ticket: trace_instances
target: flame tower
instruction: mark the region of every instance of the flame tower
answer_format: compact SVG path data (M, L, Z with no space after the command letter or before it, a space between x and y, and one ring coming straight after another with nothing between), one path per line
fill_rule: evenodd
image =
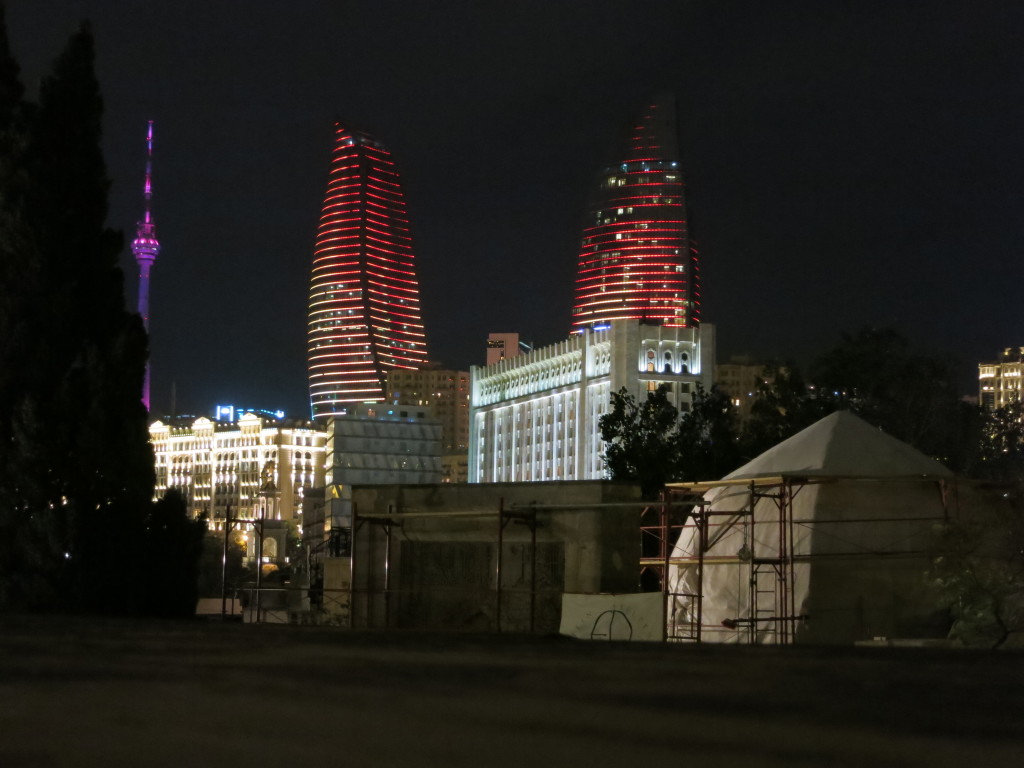
M419 293L407 213L398 172L389 151L371 135L334 123L335 138L328 183L318 230L311 272L308 325L308 361L312 414L319 419L345 413L347 404L384 401L384 374L391 369L417 369L426 361L426 343L421 319Z
M143 220L137 223L136 237L131 244L131 249L139 268L138 289L138 312L142 319L148 335L149 328L149 294L150 272L160 250L151 210L152 186L153 121L149 121L146 135L147 157L145 169L144 192L145 209ZM150 365L147 359L143 389L142 400L146 408L150 410Z
M678 148L675 99L669 94L651 102L629 126L616 159L600 170L585 224L579 256L572 321L575 330L617 319L634 319L667 326L696 326L700 319L698 258L688 235L683 181Z

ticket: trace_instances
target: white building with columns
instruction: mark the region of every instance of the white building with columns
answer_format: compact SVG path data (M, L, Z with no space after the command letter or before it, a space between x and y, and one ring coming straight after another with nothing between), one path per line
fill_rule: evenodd
M995 410L1021 400L1024 395L1024 374L1024 347L1006 347L1000 355L997 362L979 364L979 404L989 410Z
M610 408L611 394L623 388L639 399L662 384L669 384L669 400L682 411L688 411L697 382L709 390L712 384L714 353L714 326L680 327L649 325L633 320L615 320L606 325L577 334L564 341L483 367L473 366L471 374L470 482L517 482L600 479L606 477L598 421Z
M210 530L222 530L229 509L232 517L259 517L262 511L269 519L284 520L301 519L303 495L308 489L325 486L325 447L327 433L311 422L275 419L245 412L234 421L218 421L203 417L156 421L149 426L150 440L154 450L156 476L155 499L173 488L183 493L192 516L206 515ZM273 488L272 509L266 509L268 488Z

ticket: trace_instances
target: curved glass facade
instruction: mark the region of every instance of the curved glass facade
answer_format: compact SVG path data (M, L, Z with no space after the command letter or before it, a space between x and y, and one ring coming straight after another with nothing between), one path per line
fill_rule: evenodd
M618 319L633 319L670 326L692 326L700 323L698 258L688 235L683 179L679 158L674 98L666 97L653 102L629 125L617 159L602 169L598 177L584 228L578 263L572 323L576 330Z
M399 175L388 149L370 135L336 124L330 173L318 230L312 266L308 322L308 357L311 403L314 419L345 413L348 403L377 402L384 400L384 375L393 368L418 369L426 360L426 348L409 223Z

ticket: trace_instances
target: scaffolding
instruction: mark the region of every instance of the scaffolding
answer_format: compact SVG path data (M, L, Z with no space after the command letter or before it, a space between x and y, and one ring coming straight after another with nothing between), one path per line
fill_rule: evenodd
M390 504L386 512L361 513L353 504L349 589L350 627L392 628L394 621L394 599L403 589L394 587L394 538L406 521L418 519L463 518L493 518L495 553L491 584L494 631L504 632L503 609L507 593L504 552L509 524L524 525L529 531L529 632L536 630L538 512L554 513L587 509L620 509L626 512L640 510L640 550L637 592L661 591L663 640L701 642L703 566L707 549L717 540L715 532L724 530L735 521L718 522L724 516L747 516L751 511L715 512L704 498L705 491L724 484L720 482L674 485L666 489L659 502L640 501L568 504L564 505L537 503L507 506L501 498L494 509L430 511L402 509ZM751 638L769 621L781 642L791 642L796 617L792 602L792 554L786 544L792 535L792 479L776 487L764 480L743 483L750 487L749 511L760 497L775 499L778 510L779 555L775 557L750 557L750 578L759 600L755 618L738 620L748 628ZM667 576L672 565L696 563L698 570L698 590L694 593L672 591ZM673 555L673 548L683 530L694 526L698 529L700 545L692 556ZM674 609L681 602L689 602L696 609L681 619ZM714 558L714 562L725 562L728 558Z
M703 611L705 563L738 564L746 561L749 566L750 616L736 619L734 625L746 627L751 641L767 626L781 644L792 642L796 617L793 600L792 518L793 480L763 478L755 481L682 483L668 485L662 495L661 504L646 507L641 514L641 586L647 574L653 575L664 599L665 641L701 642L704 623ZM738 521L752 521L758 499L770 499L776 504L778 544L773 557L756 556L752 549L733 558L708 556L708 550ZM748 503L738 510L716 511L704 495L713 488L738 484L748 487ZM671 566L694 565L696 572L696 590L688 593L674 589L669 577ZM692 551L684 555L673 553L683 533L690 528L694 531L696 541ZM689 610L681 611L679 606L689 606ZM682 517L673 519L673 513Z
M538 532L545 524L539 519L540 513L555 514L562 512L616 508L633 512L646 506L644 501L564 504L527 503L507 505L504 498L499 498L493 508L485 509L423 511L412 508L403 509L393 504L385 511L361 513L353 502L349 585L350 599L350 627L389 628L395 625L395 597L409 590L401 585L395 588L395 536L407 523L418 519L473 518L487 520L485 526L492 526L494 551L493 568L489 579L490 607L493 618L492 630L501 633L507 629L506 605L513 594L525 602L528 632L536 632L537 625L538 598L547 593L539 587L537 568ZM511 540L526 547L527 581L524 588L516 589L509 586L506 564L506 546ZM509 526L521 526L528 531L528 537L509 538Z
M507 527L510 523L522 525L529 529L530 582L528 591L529 607L529 632L535 631L537 587L537 508L533 506L506 508L503 499L499 498L496 510L451 510L434 512L400 511L390 504L387 513L360 513L353 503L352 521L350 587L353 625L372 626L376 615L374 598L379 594L383 599L383 628L392 626L393 570L393 550L394 530L403 528L404 521L417 518L435 519L444 518L482 518L495 517L496 546L493 588L495 632L503 632L502 618L503 598L507 589L504 585L504 554ZM374 530L383 530L384 543L383 562L383 582L378 586L372 560L376 549ZM365 547L370 563L366 569L365 587L356 586L364 570L357 555L360 546ZM362 612L357 614L355 595L362 596ZM367 525L365 545L361 532Z
M858 523L898 523L910 521L922 524L948 520L949 486L945 481L927 477L854 478L777 475L741 479L667 484L660 506L648 508L644 513L657 521L646 520L641 527L641 539L657 542L657 554L645 554L641 559L641 570L657 574L666 602L666 641L701 642L704 630L705 568L711 565L731 565L746 569L747 605L736 617L721 622L726 629L744 631L748 643L766 642L784 645L794 643L798 623L810 618L800 614L795 598L796 564L830 556L795 552L794 526L809 527ZM938 486L942 507L942 516L919 516L894 518L826 520L794 520L793 500L808 486L842 481L869 482L908 481L934 483ZM718 510L707 492L730 488L743 492L746 500L737 508ZM743 528L743 545L735 555L712 554L714 546L739 525ZM675 591L668 575L672 566L693 568L695 588L691 592ZM886 553L895 556L921 556L920 550ZM689 549L680 551L684 532L689 532ZM682 521L672 522L673 509L683 510ZM837 556L850 558L862 553L847 552ZM755 526L762 536L760 545L756 543Z

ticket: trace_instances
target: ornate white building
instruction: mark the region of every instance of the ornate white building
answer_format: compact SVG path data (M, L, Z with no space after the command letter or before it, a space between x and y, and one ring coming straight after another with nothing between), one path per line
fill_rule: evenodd
M230 506L232 517L261 517L279 520L291 520L301 517L303 496L309 488L325 486L325 432L306 421L278 420L246 412L234 422L215 421L202 417L189 421L155 421L149 429L155 456L156 482L155 495L160 499L168 489L177 488L185 496L191 515L196 516L206 513L210 530L223 530L223 522Z
M1024 347L1008 347L1003 350L996 363L979 363L979 403L991 411L1022 399L1022 374L1024 374Z
M671 402L684 412L689 409L696 383L711 389L714 357L714 326L678 327L645 324L632 320L617 320L597 329L588 329L561 342L483 367L473 366L471 374L470 482L515 482L600 479L606 477L597 420L609 410L612 393L624 388L638 399L667 383Z

